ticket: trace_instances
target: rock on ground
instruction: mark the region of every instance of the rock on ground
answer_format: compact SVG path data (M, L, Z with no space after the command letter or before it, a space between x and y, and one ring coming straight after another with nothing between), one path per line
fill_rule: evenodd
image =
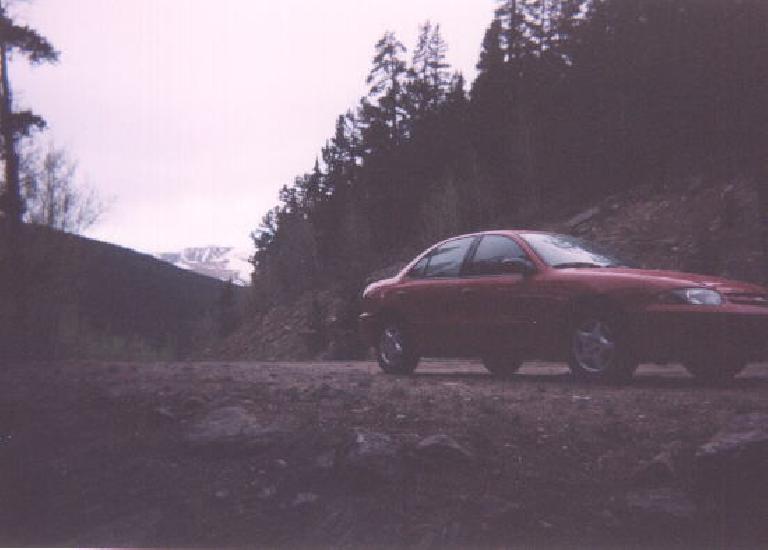
M648 521L662 525L674 522L689 521L695 518L697 511L695 503L682 491L670 488L658 488L631 492L627 496L627 506L637 520Z
M475 457L474 453L463 446L450 436L443 434L435 434L427 437L418 442L415 447L414 451L417 457L427 460L454 461L472 461Z
M632 479L635 485L646 487L654 487L671 486L681 479L685 474L685 470L689 463L693 450L680 442L674 442L667 445L651 460L642 464L632 475Z
M238 449L247 450L266 446L274 442L280 434L279 430L261 425L256 417L240 406L228 406L213 410L191 425L184 437L185 441L194 448L208 450L231 450Z
M748 506L756 499L768 502L768 413L751 413L736 416L709 440L697 450L695 457L695 489L699 494L712 497L730 506L737 504Z
M351 440L343 456L341 467L351 482L357 485L368 486L376 482L387 481L396 478L400 472L400 461L399 456L400 444L386 434L378 432L358 429L353 431Z

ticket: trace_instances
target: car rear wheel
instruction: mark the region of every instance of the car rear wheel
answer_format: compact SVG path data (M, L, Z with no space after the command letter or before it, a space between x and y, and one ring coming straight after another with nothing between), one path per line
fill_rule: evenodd
M570 332L570 352L569 367L574 375L585 380L620 382L630 380L637 367L637 362L633 357L618 316L607 312L593 312L578 316Z
M396 324L388 324L383 327L381 331L377 348L377 357L380 368L387 374L411 374L415 369L419 361L419 357L414 351L405 332L402 327Z
M684 365L691 375L701 382L708 384L726 384L732 381L746 366L746 362L737 358L730 359L713 357L713 358L702 359L687 361Z
M517 357L506 355L492 354L494 355L487 355L482 358L483 363L486 369L495 376L502 378L510 377L516 372L517 372L522 364L522 361Z

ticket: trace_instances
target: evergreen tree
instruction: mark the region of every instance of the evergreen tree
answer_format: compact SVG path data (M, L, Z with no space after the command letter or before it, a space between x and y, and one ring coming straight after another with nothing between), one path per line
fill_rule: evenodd
M401 137L401 121L404 115L403 96L403 88L406 71L406 64L402 57L406 51L405 47L392 32L386 32L376 45L372 68L365 82L370 85L369 98L373 103L367 101L363 102L362 110L363 118L369 126L383 125L387 130L389 140L393 143L399 142Z
M24 208L22 199L19 169L20 163L17 148L17 141L21 135L26 135L35 127L43 127L44 121L29 111L14 112L8 62L10 54L19 54L27 58L32 64L47 61L56 61L58 54L47 40L29 27L18 25L8 16L6 0L0 0L0 138L2 142L2 158L4 165L4 187L0 196L0 361L23 355L29 351L28 309L29 293L28 282L30 274L25 261L20 229Z
M427 21L420 27L417 45L413 53L411 66L408 70L407 99L410 117L416 119L424 117L427 113L436 109L447 93L450 83L449 65L446 61L447 46L441 35L439 26Z
M2 140L2 155L5 167L4 178L5 187L0 198L0 208L12 226L21 223L23 211L19 174L19 160L17 148L17 141L20 135L28 133L31 128L44 126L43 119L28 111L14 113L10 78L8 72L8 57L12 54L17 53L27 57L31 63L52 62L58 60L58 53L46 38L27 26L17 25L7 14L7 0L0 0L0 136Z

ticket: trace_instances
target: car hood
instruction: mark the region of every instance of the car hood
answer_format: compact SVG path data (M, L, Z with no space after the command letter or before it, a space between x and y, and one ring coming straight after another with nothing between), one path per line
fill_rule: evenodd
M394 277L393 278L381 279L373 282L366 286L363 293L363 297L369 297L374 294L378 290L382 288L386 287L396 282L398 278Z
M625 268L571 268L566 270L579 277L596 278L606 281L614 280L616 283L633 281L645 285L651 284L660 288L703 287L713 289L726 294L735 293L764 294L768 292L765 288L755 284L715 276L664 270L636 269Z

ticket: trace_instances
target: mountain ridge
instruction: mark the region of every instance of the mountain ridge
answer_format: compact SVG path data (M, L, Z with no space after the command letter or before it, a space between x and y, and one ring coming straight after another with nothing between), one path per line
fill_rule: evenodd
M200 246L186 247L176 251L166 251L153 254L154 257L184 270L191 271L223 281L229 281L238 286L249 286L251 282L251 275L253 267L249 260L250 255L248 251L235 247L214 245Z
M208 340L217 338L223 326L227 326L246 290L229 291L226 283L191 270L180 269L151 255L121 246L44 227L24 224L19 247L23 252L15 269L19 277L23 279L22 316L12 307L17 298L0 295L0 361L6 345L15 347L34 358L172 359L190 355ZM0 229L0 261L10 261L4 235ZM22 335L20 342L4 341L4 337L10 333Z

